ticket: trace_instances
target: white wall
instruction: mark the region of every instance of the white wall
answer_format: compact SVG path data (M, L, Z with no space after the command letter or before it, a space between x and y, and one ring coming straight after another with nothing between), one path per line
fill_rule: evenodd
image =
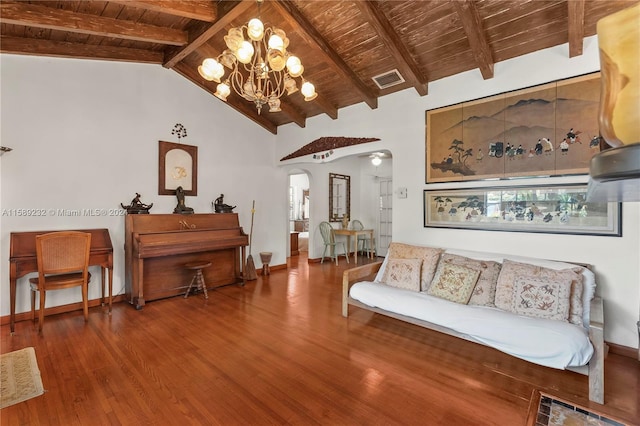
M594 263L599 281L598 294L605 298L606 340L630 347L638 347L636 323L640 304L640 204L623 204L623 238L476 231L424 228L422 221L422 192L424 188L424 128L425 110L599 70L596 37L585 39L584 55L569 59L566 45L496 64L494 79L483 80L477 69L429 84L429 95L421 97L411 89L379 99L379 107L373 111L364 103L340 110L338 121L324 116L309 118L304 130L293 124L281 127L275 137L170 70L151 65L0 55L1 144L15 149L2 157L0 200L1 210L40 208L91 209L114 208L130 201L137 190L145 203L154 203L153 213L171 213L175 205L174 197L157 195L157 140L178 141L170 132L177 122L187 126L189 136L182 142L199 147L199 197L187 197L187 204L199 212L211 212L211 201L223 192L227 203L238 205L241 225L249 232L252 200L257 200L252 252L273 251L272 265L285 263L288 244L288 173L294 169L308 172L312 198L310 228L312 235L328 212L328 172L347 174L352 177L352 217L367 217L360 187L364 168L354 155L386 149L393 153L393 187L408 187L408 198L394 200L393 228L394 240L449 247L477 249ZM22 230L109 227L115 251L115 291L121 294L124 284L123 247L123 221L121 217L20 217L0 216L0 254L5 263L9 256L9 232ZM279 159L321 136L378 137L381 141L339 149L325 163L307 158L279 163ZM8 268L1 266L0 315L9 315ZM19 283L17 313L30 309L24 278ZM52 304L69 303L80 299L71 291L47 299ZM308 256L319 257L323 248L318 234ZM99 296L96 288L92 288L91 298Z
M285 193L281 189L289 182L286 173L275 165L275 137L174 72L155 65L3 55L1 59L1 145L13 147L13 151L2 156L0 204L2 208L0 239L2 266L0 294L1 315L9 315L9 269L3 264L9 259L9 234L14 231L95 228L109 228L114 250L114 294L124 293L124 220L122 216L68 217L48 212L58 209L117 209L121 203L127 205L138 191L144 203L154 203L151 213L172 213L176 203L175 196L158 196L158 140L179 142L171 133L176 123L183 123L189 135L180 142L198 147L198 196L186 197L186 204L198 213L212 213L212 200L224 193L226 203L235 205L245 232L250 233L252 199L256 201L252 252L273 251L272 265L286 263L288 227L282 220L288 213ZM69 289L47 295L47 306L60 305L80 300L79 292ZM27 277L18 281L17 312L29 311L30 307ZM43 217L17 217L10 212L15 209L44 209L48 214ZM90 298L99 297L98 286L90 286Z
M638 266L640 258L640 203L627 203L623 204L623 234L622 238L441 229L423 228L423 197L425 169L425 111L435 108L599 70L597 37L585 38L583 56L568 58L568 45L551 48L495 65L495 78L483 80L479 71L475 70L429 83L429 95L421 97L412 89L379 98L379 108L372 110L364 103L340 110L338 120L332 120L325 116L318 116L308 120L304 130L292 124L279 128L276 158L281 158L303 145L323 136L376 137L382 141L337 150L330 160L361 153L387 149L393 153L393 188L408 187L408 197L403 199L394 198L393 217L393 237L395 241L426 244L443 247L475 249L589 263L595 265L599 283L597 293L605 299L606 341L630 347L638 347L637 322L640 302L640 270ZM334 169L340 162L323 165L314 164L307 167L320 168L317 173L340 172ZM295 161L288 161L284 167L300 167ZM550 180L541 179L528 181L543 184ZM296 161L315 163L309 157ZM318 87L319 97L323 90Z

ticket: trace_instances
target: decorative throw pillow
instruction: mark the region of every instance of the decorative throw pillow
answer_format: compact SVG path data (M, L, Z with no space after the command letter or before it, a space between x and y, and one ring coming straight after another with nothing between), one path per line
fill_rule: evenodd
M465 266L450 264L446 263L439 272L440 272L434 279L427 293L434 296L449 300L456 303L467 304L479 277L480 271L465 267Z
M437 276L439 270L446 264L452 264L464 266L481 272L468 304L473 305L495 307L495 296L497 281L501 267L500 263L493 261L477 260L462 256L445 253L441 257L436 274Z
M511 303L510 310L515 313L532 317L552 319L553 320L568 321L570 305L571 280L559 281L554 281L542 278L529 276L517 276L515 280Z
M382 283L395 287L416 291L420 291L420 278L422 259L389 259L382 279Z
M392 242L389 247L388 255L389 259L422 259L421 282L421 291L426 291L432 280L441 254L444 249L419 246L407 244Z
M495 303L496 307L506 310L510 310L516 277L521 276L535 277L549 281L571 282L569 322L576 325L583 326L582 315L583 311L582 298L583 285L582 282L582 267L577 267L569 269L556 270L535 265L517 262L505 258L498 279L496 291Z

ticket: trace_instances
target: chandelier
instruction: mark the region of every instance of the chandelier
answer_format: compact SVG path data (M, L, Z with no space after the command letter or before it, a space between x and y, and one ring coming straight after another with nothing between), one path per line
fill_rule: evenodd
M218 83L215 96L226 102L232 88L241 97L254 103L259 115L263 106L268 104L270 112L279 112L281 103L280 99L285 93L289 95L299 90L295 78L300 78L301 84L300 90L306 102L317 98L314 85L302 77L304 69L299 58L287 51L289 40L282 29L271 27L265 28L260 18L253 18L246 25L230 29L224 39L227 48L216 58L206 58L198 68L198 72L204 79ZM225 67L231 72L222 80L225 75ZM262 0L258 0L259 11Z

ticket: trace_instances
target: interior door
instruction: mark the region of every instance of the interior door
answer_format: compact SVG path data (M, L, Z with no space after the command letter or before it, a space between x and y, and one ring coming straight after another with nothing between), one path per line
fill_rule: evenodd
M386 256L389 245L392 240L392 197L393 194L392 179L381 179L379 182L379 210L378 237L376 247L376 254L379 256Z

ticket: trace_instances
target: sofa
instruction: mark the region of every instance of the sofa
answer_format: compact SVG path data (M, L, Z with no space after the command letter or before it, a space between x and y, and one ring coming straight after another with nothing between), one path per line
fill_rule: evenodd
M587 265L503 254L433 247L392 242L384 260L347 270L343 274L343 292L342 315L348 318L349 306L354 306L494 348L524 360L551 368L571 370L589 376L589 400L604 404L604 358L605 350L602 299L595 296L596 283L595 275Z

